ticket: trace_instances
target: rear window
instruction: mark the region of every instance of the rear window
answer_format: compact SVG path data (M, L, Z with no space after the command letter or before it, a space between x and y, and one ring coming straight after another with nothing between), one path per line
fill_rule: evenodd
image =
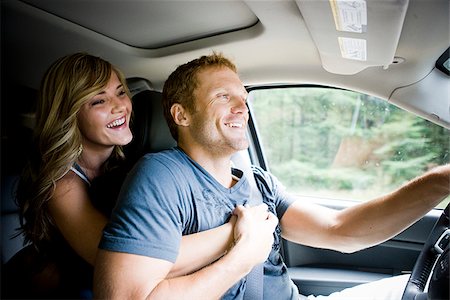
M257 128L267 167L286 187L288 191L303 196L363 201L389 192L432 167L449 162L449 130L409 113L375 97L350 91L319 87L292 87L251 90L248 101ZM439 206L444 208L444 202Z

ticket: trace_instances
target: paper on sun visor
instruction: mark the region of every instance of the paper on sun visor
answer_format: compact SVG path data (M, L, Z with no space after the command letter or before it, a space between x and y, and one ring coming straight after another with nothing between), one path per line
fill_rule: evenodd
M366 40L364 39L349 38L343 37L338 37L339 44L341 52L342 57L348 59L364 61L368 60L367 59L367 49Z
M330 0L330 3L335 22L336 28L339 31L352 32L357 33L361 33L366 32L367 28L367 8L365 0Z

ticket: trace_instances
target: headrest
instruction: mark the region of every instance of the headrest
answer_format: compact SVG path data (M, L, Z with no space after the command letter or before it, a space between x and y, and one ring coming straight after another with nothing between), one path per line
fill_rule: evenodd
M132 120L130 125L133 133L133 139L131 143L124 148L126 156L131 159L136 159L148 152L154 152L170 148L177 145L171 135L167 124L164 118L161 100L162 96L161 92L156 91L151 89L149 82L143 79L132 78L127 80L128 85L132 96L133 110Z

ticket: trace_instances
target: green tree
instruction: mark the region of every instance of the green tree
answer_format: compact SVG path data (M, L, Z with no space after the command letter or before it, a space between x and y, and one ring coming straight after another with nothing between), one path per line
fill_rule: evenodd
M271 171L290 189L295 191L312 190L323 192L355 191L360 195L362 190L366 195L388 191L432 166L449 162L449 137L448 130L419 118L375 97L338 89L304 87L306 88L278 88L252 91L250 101L252 112L257 120L260 136ZM350 161L337 163L337 159L343 154L350 155Z

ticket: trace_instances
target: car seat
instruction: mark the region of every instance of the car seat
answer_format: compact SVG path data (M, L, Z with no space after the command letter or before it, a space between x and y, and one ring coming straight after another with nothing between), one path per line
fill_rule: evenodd
M132 95L133 105L133 114L131 124L133 135L133 139L131 143L123 148L127 158L135 161L144 154L150 152L156 152L164 149L168 149L176 145L175 141L172 137L169 129L163 115L162 102L162 93L152 89L149 82L140 78L130 78L127 82Z
M1 214L1 245L0 249L1 255L2 265L7 261L18 251L23 247L23 236L17 234L17 229L20 225L19 218L19 211L15 201L15 192L19 177L27 159L26 160L32 141L32 137L34 125L34 112L36 104L37 92L30 88L7 82L3 85L2 94L2 107L1 112L2 116L1 137Z

